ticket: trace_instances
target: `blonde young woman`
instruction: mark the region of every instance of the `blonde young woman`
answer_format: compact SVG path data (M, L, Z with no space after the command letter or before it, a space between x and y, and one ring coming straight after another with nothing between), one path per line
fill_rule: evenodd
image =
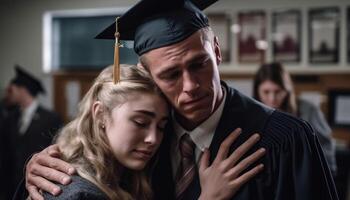
M57 199L68 200L82 199L89 200L110 199L114 200L119 199L152 199L152 191L150 181L150 174L152 166L156 159L152 159L156 152L163 138L167 136L164 131L168 118L169 109L165 99L146 71L135 66L121 66L121 81L115 85L112 81L112 68L110 67L102 71L80 104L78 116L61 130L56 142L61 152L60 158L75 168L78 174L71 177L71 183L67 185L61 185L61 195L47 193L43 193L44 199ZM226 186L236 192L243 184L254 176L262 169L261 165L255 167L242 174L241 172L264 155L260 152L256 152L236 165L232 164L227 170L232 169L229 177L216 168L208 164L209 155L206 150L201 159L200 172L201 186L208 189L202 192L201 199L212 199L211 197L217 195L219 189L211 185L213 180L218 179L223 181L228 179L232 184ZM234 163L257 142L256 138L251 137L230 156L227 156L228 148L238 136L239 130L235 130L225 141L226 147L221 148L217 158L214 162L218 164L221 162ZM42 199L41 195L31 197L35 199ZM40 172L40 167L30 167ZM235 192L231 192L226 196L232 196ZM34 160L40 156L35 156ZM49 158L54 162L53 158Z
M152 194L146 175L142 170L155 153L162 139L164 130L168 115L168 106L158 90L146 73L133 67L122 67L121 74L121 82L117 84L112 83L112 68L108 67L100 74L81 102L78 117L63 128L56 141L64 159L75 167L79 176L73 176L73 183L67 187L63 189L63 194L57 198L64 199L150 199ZM45 199L54 199L56 198L45 193Z

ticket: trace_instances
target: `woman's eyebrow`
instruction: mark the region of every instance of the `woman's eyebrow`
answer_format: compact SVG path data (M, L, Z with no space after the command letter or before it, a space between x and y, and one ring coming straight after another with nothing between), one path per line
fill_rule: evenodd
M156 117L157 114L154 112L146 110L136 110L135 112L143 114L149 116L153 118L157 118ZM166 116L161 119L163 120L169 120L169 118L170 117Z
M135 112L143 114L151 117L154 118L156 117L156 113L146 110L136 110Z

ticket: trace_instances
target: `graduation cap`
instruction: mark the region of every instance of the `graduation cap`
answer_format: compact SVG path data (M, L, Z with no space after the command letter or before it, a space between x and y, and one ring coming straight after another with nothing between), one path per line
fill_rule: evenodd
M101 39L116 39L115 60L115 69L119 63L119 40L134 40L134 50L139 56L151 50L180 42L184 40L200 29L209 26L208 18L206 16L202 11L203 10L218 0L141 0L113 23L94 38Z
M45 93L45 91L40 81L36 78L27 72L21 67L18 65L16 65L15 68L16 75L15 78L12 79L11 83L17 85L25 87L30 93L33 96L37 96L37 94L41 93Z

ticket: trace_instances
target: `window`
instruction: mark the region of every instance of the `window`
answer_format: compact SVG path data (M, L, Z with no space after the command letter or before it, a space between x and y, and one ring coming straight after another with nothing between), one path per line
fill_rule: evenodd
M113 64L114 40L107 40L95 39L93 38L106 27L114 22L116 17L117 16L122 14L122 12L112 13L105 10L84 10L82 11L63 11L46 13L44 19L45 20L44 27L44 69L46 72L62 70L92 70L101 69L111 64ZM133 50L133 43L130 41L122 41L125 47L120 49L120 63L135 64L137 63L137 56ZM112 10L116 12L116 8Z

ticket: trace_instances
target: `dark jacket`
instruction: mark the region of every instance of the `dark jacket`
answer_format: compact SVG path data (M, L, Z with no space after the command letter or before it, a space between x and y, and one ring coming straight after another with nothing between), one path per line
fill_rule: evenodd
M12 169L9 163L11 162L11 156L9 153L10 145L9 140L10 132L8 128L9 120L8 116L11 111L15 108L6 106L5 105L1 100L0 105L0 178L1 176L0 183L0 200L5 199L10 199L11 195L12 195L11 191L12 181Z
M62 125L62 121L58 114L57 114L40 106L36 109L31 122L29 126L24 134L19 134L19 125L20 114L19 112L15 112L11 114L10 119L10 123L7 125L11 133L9 138L10 140L10 148L9 155L11 155L11 161L9 164L13 171L12 178L15 185L13 188L14 189L24 175L23 173L26 161L30 158L32 154L40 151L50 145L54 136L58 130Z
M242 133L231 148L231 152L235 149L254 133L261 133L261 139L257 145L248 152L248 155L261 147L267 149L266 154L261 161L265 167L263 172L242 187L233 199L238 200L338 200L335 186L329 169L319 143L316 137L313 128L306 122L284 113L270 109L254 100L245 96L236 90L223 83L227 90L227 95L224 110L211 144L209 148L212 162L216 156L221 142L235 129L239 127L242 128ZM161 147L157 166L155 167L153 179L153 186L156 199L174 199L174 184L172 175L170 150L172 135L170 126ZM198 199L201 191L198 176L188 189L186 198L187 200Z
M66 185L58 185L62 188L62 193L58 196L54 196L50 194L45 192L44 195L44 199L47 200L108 200L108 198L97 186L85 179L79 176L72 176L72 181L70 184Z
M336 174L337 168L335 156L335 143L332 139L332 134L331 136L332 131L325 118L321 110L315 105L310 102L307 101L302 99L298 99L298 117L310 123L311 125L314 129L318 138L325 156L327 162L331 170L334 175Z

